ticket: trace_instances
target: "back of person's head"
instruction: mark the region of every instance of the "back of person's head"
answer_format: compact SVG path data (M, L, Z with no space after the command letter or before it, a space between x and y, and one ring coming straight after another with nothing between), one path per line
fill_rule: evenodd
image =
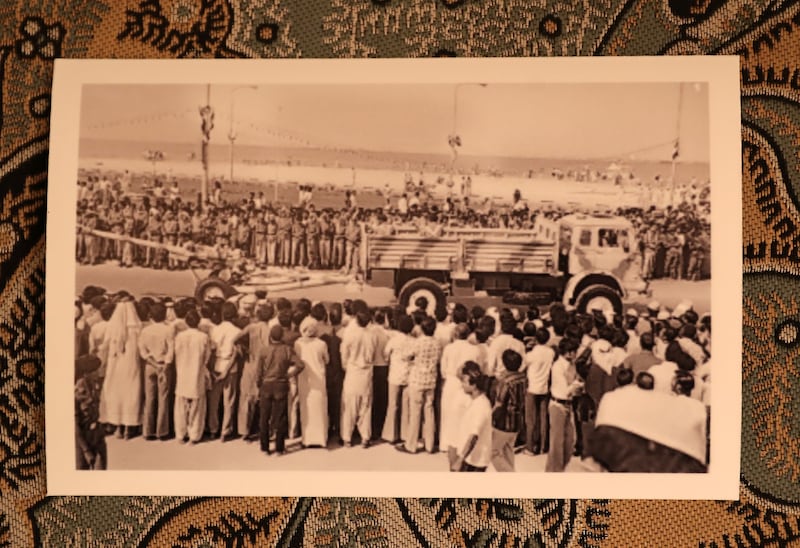
M540 315L538 307L534 306L531 306L527 309L526 314L526 319L527 321L532 322L537 319L538 319Z
M310 313L312 306L312 304L310 300L306 298L300 298L297 302L295 308L299 310L303 310Z
M386 316L385 312L381 309L376 309L373 314L372 318L374 323L381 326L385 325L386 321Z
M200 320L200 316L196 310L192 309L187 312L185 316L184 320L187 326L191 328L197 328L199 324Z
M521 368L522 364L522 357L519 353L512 349L507 349L503 351L501 358L503 365L505 369L511 372L516 372Z
M147 301L140 301L135 304L136 311L140 321L145 322L150 320L150 306Z
M523 325L522 331L525 337L535 337L537 329L536 325L530 321L526 321Z
M221 312L221 316L223 321L232 321L237 318L238 312L236 307L237 306L230 302L225 302L222 306Z
M461 376L467 379L468 384L475 387L483 393L486 393L488 379L486 377L482 372L479 365L473 361L466 361L461 369Z
M629 335L625 330L621 329L615 329L612 339L612 345L619 348L625 348L628 343L629 339Z
M368 311L362 310L356 313L356 319L359 326L363 328L367 326L370 323L371 317Z
M90 299L89 303L95 310L100 310L102 307L108 300L105 295L97 295Z
M568 355L572 353L576 352L579 347L579 341L575 339L567 337L563 337L559 342L558 347L558 351L559 355L564 356Z
M568 323L562 332L562 334L565 338L569 338L576 339L580 340L583 336L585 332L578 323Z
M257 317L259 321L265 322L269 322L273 318L275 313L274 307L271 302L266 302L257 307Z
M502 333L512 335L516 332L517 328L517 323L514 319L513 316L504 314L501 318L500 325Z
M222 321L221 309L219 306L215 306L211 311L210 320L214 325L219 325Z
M279 313L284 310L291 310L292 306L290 301L284 297L281 297L277 299L275 306Z
M292 311L284 309L279 311L278 316L278 324L284 329L290 329L292 322Z
M637 385L640 389L647 390L653 390L654 386L654 379L653 375L645 371L643 371L638 373L635 380Z
M328 315L324 305L321 303L316 303L311 307L310 314L313 318L319 322L323 322L327 320Z
M427 317L427 315L424 311L420 309L417 309L412 312L412 318L416 326L417 325L421 325L422 321Z
M641 334L639 340L641 349L645 351L652 351L655 343L654 338L652 332L646 332Z
M166 319L166 307L161 303L154 303L150 308L150 314L153 321L157 323L162 322Z
M617 385L620 387L628 385L632 383L634 378L633 371L628 368L624 367L619 369L616 376Z
M341 304L336 302L331 304L329 309L328 316L330 324L335 327L341 325L342 321L343 313L342 315L343 309Z
M544 328L538 328L535 334L536 340L538 344L543 345L548 342L550 338L550 334L548 330Z
M205 302L200 308L200 314L202 318L210 319L213 313L213 308L211 304L207 302Z
M427 315L420 324L421 329L423 334L427 336L432 336L435 332L436 327L437 323L435 319Z
M467 323L469 320L469 312L467 308L462 303L457 303L453 309L452 314L452 320L454 324L463 323Z
M354 315L360 312L364 312L369 313L369 307L365 301L361 299L355 299L352 304L352 310Z
M496 329L496 321L494 317L488 315L484 315L481 319L479 323L479 327L486 329L489 333L493 335Z
M455 324L455 326L453 333L455 340L467 340L471 332L470 328L469 328L468 324L464 323Z
M296 327L294 328L298 328L303 321L309 315L307 310L302 309L298 309L291 314L291 323Z
M427 298L423 296L419 296L414 302L414 305L416 308L424 311L427 310L428 306L429 303Z
M609 342L613 342L613 339L615 331L613 327L606 325L604 325L598 329L598 338Z
M666 326L663 331L663 336L662 334L664 340L669 343L673 341L677 338L678 332L676 329L670 326Z
M639 318L635 316L630 316L630 315L625 317L624 321L624 325L626 329L630 330L634 330L637 326L639 321Z
M692 374L682 370L679 370L673 379L672 384L672 389L675 394L679 395L690 396L695 387L695 380Z
M679 331L679 336L684 337L690 339L695 339L697 334L697 330L696 325L692 324L684 324Z
M686 324L696 325L699 319L697 312L692 309L687 311L683 314L682 319Z
M478 326L475 331L474 331L477 343L481 344L486 343L493 333L493 330L488 329L484 326Z
M342 303L344 313L350 316L353 315L352 304L353 306L353 300L351 299L345 299Z
M477 325L480 320L485 316L485 309L478 305L476 305L471 308L470 314L473 322Z
M398 318L397 323L397 329L402 333L406 334L410 334L413 330L415 323L411 316L404 314Z
M448 315L447 309L443 307L437 307L435 311L434 312L434 318L435 318L437 322L444 322L446 319Z
M271 328L270 333L270 338L272 342L279 342L283 339L284 331L283 327L280 325L276 325Z
M106 321L110 320L111 316L112 316L115 309L115 303L111 302L105 302L100 309L100 315L103 320Z

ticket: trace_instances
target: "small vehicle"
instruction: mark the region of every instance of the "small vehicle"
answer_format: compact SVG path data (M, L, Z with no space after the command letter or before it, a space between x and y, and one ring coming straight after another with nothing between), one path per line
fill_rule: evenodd
M440 237L424 237L414 234L374 235L365 231L362 237L361 262L364 267L367 282L373 286L393 288L401 307L408 308L421 296L427 297L430 312L445 308L448 296L470 297L482 294L502 297L505 302L523 304L545 304L559 302L576 307L580 312L597 311L622 313L623 300L630 293L648 293L648 283L640 277L639 259L633 227L626 218L614 216L572 214L555 221L544 219L536 223L533 230L446 228Z

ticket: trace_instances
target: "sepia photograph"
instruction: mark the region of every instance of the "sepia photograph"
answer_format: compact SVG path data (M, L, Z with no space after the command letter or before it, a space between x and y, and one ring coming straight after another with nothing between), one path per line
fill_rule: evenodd
M688 60L604 60L312 61L232 63L67 62L56 66L48 227L48 491L64 494L305 494L340 494L406 495L470 493L497 496L604 496L716 498L738 494L741 281L737 278L741 231L738 71L727 58ZM712 352L711 315L723 344Z

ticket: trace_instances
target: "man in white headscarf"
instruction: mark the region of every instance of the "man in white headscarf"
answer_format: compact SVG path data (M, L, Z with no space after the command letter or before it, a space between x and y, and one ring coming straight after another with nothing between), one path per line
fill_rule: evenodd
M296 354L306 366L298 375L297 381L302 437L302 445L306 447L312 446L327 447L328 417L326 383L326 367L329 361L328 348L324 341L317 337L317 320L309 316L300 323L300 331L301 337L295 342L294 349Z
M100 421L117 427L116 436L132 438L135 428L142 425L142 368L138 353L138 340L142 326L132 298L126 297L116 306L109 323L100 351L107 356L106 370L101 397L101 412Z

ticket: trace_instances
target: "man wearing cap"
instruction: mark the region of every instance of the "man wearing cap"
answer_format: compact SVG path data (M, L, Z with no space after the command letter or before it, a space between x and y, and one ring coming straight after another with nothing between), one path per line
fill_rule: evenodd
M259 387L260 449L267 454L271 453L269 443L271 435L275 434L275 450L278 455L285 453L285 441L288 435L289 426L288 421L288 409L289 379L295 377L305 366L290 346L284 343L284 335L283 328L278 325L270 329L269 343L263 350L259 358L258 378L257 383Z

